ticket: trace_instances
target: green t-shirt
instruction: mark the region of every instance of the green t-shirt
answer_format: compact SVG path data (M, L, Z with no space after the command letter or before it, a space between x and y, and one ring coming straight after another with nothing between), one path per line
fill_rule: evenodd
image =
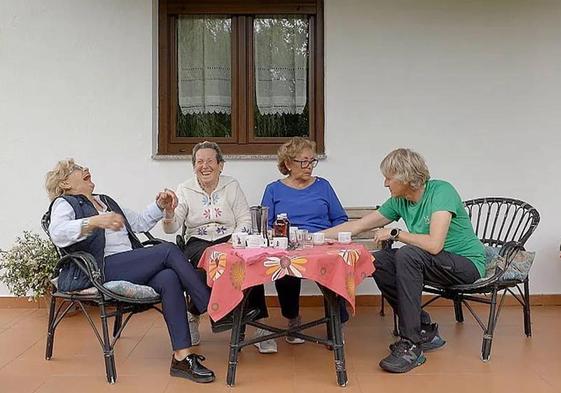
M470 259L474 263L482 278L485 274L485 258L483 245L475 234L471 222L458 193L450 183L440 180L429 180L426 184L425 190L420 201L414 203L402 198L391 197L380 207L379 212L390 221L397 221L402 217L409 232L415 234L429 234L431 216L434 212L447 211L452 214L450 226L444 244L444 250Z

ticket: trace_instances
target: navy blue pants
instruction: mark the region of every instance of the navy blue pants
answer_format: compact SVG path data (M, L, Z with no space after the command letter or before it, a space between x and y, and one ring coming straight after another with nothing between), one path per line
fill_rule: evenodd
M177 350L191 347L191 341L187 318L186 302L184 292L190 296L191 300L200 312L205 312L209 303L210 291L200 279L192 265L188 262L179 248L170 242L154 246L136 249L129 251L112 255L105 258L105 281L123 280L138 284L151 286L161 296L163 314L168 328L173 350Z

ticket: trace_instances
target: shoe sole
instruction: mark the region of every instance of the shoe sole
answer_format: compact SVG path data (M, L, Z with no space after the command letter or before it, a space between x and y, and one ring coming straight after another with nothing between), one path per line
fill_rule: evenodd
M194 342L192 340L191 346L199 346L200 344L200 338L198 341Z
M265 349L263 350L258 346L254 344L257 348L259 352L259 353L264 354L270 354L277 353L278 351L278 349Z
M289 338L286 338L285 341L290 344L293 345L297 345L305 343L305 340L297 338L292 340L295 340L291 342Z
M424 355L420 355L415 362L410 364L408 367L401 369L394 368L391 366L386 365L382 362L380 362L379 366L384 370L388 372L395 373L405 373L411 370L416 367L420 366L426 362L426 358Z
M446 341L444 339L441 344L440 342L438 345L426 345L428 344L422 345L422 348L423 352L430 352L438 350L442 348L446 345Z
M174 370L170 370L170 376L184 378L192 381L198 383L209 383L214 381L215 380L215 376L208 377L202 378L194 378L192 375L182 371Z

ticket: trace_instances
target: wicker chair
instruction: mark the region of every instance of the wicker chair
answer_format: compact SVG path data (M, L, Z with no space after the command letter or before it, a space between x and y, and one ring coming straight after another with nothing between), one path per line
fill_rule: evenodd
M476 234L485 246L500 247L500 255L506 258L504 269L497 268L493 275L469 285L458 285L446 287L433 283L425 283L424 291L438 295L424 303L423 308L441 297L453 300L456 320L459 323L464 321L462 305L464 305L474 317L484 332L482 345L481 356L483 361L489 361L494 331L506 293L510 294L523 306L524 330L527 337L531 336L531 321L528 277L524 280L503 280L502 277L518 251L524 249L524 245L535 230L540 220L540 216L536 209L527 203L514 199L498 197L491 197L464 201L464 205L472 222ZM487 325L481 319L467 301L490 304Z
M114 355L114 348L124 329L133 315L151 309L155 309L161 313L161 309L156 306L161 302L159 294L137 298L126 297L104 286L103 273L99 268L93 256L85 252L78 252L68 253L57 247L57 251L60 257L57 265L56 272L64 265L70 263L76 264L80 270L86 273L92 284L91 288L74 293L61 292L53 285L51 291L51 297L45 358L50 361L53 353L55 329L71 309L77 308L83 313L90 325L103 351L105 364L107 381L112 384L116 382L117 376ZM95 324L86 305L98 307L101 321L101 334ZM141 243L145 246L158 244L162 241L153 237L149 232L144 233L149 240ZM49 235L48 229L50 220L50 216L48 212L42 216L42 226L45 233ZM108 321L114 316L113 332L110 337Z

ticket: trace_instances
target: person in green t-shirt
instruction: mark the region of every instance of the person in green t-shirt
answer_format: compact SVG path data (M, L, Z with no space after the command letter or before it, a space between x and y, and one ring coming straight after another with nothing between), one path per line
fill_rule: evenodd
M437 323L431 323L430 315L420 307L423 284L429 282L447 285L472 283L485 274L484 247L476 236L459 194L450 183L440 180L430 180L429 171L422 156L408 149L399 148L389 153L379 165L384 178L384 186L389 188L391 196L379 209L358 220L345 223L325 231L326 237L335 237L339 231L351 231L354 235L376 227L374 242L390 240L404 243L403 247L374 252L376 270L373 276L382 293L399 317L399 341L390 345L391 354L380 361L380 367L387 371L400 373L408 371L425 362L424 352L442 347L446 343L439 335ZM408 231L385 226L400 219L405 222Z

